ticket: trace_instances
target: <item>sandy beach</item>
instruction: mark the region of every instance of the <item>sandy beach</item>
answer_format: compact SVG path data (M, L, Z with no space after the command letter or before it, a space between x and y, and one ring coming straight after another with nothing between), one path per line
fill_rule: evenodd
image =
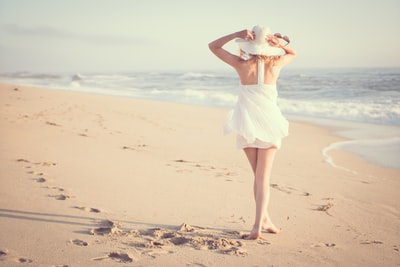
M284 230L278 235L263 233L263 238L256 241L242 240L242 236L252 228L255 209L252 194L253 181L250 168L243 152L235 148L235 135L224 136L222 130L227 112L225 109L35 88L1 83L0 88L0 166L0 266L273 266L400 266L400 215L399 208L400 170L385 168L369 163L351 153L331 149L327 155L340 167L336 168L327 162L322 150L330 144L342 140L333 134L333 129L291 120L289 137L285 139L275 161L271 183L270 213L276 224Z

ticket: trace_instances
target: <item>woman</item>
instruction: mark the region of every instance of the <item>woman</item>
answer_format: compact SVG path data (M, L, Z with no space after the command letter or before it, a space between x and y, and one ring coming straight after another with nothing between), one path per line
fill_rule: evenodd
M288 37L283 37L279 34L272 35L269 29L261 26L255 26L252 31L244 30L227 35L209 43L210 50L220 59L234 68L240 79L240 88L238 101L235 107L230 113L225 129L226 133L233 131L237 134L237 147L243 149L250 163L254 176L254 195L256 206L255 222L250 234L244 238L249 239L258 239L261 235L262 230L272 233L277 233L281 231L271 221L267 209L270 193L269 179L276 151L280 148L282 138L288 135L288 122L282 115L277 105L277 95L276 84L281 68L291 62L296 56L295 50L286 45L290 42ZM225 44L238 37L241 56L234 55L222 48ZM285 43L281 44L284 39Z

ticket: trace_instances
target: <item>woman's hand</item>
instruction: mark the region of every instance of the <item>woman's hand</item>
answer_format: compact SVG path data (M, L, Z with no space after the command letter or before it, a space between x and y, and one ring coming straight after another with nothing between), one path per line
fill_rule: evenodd
M255 38L255 36L253 32L249 30L245 29L246 30L243 30L239 32L238 33L239 36L238 37L247 41L248 40L254 40Z
M270 45L274 47L280 47L278 48L282 47L282 46L279 41L279 40L276 36L272 35L267 35L266 40L268 43Z

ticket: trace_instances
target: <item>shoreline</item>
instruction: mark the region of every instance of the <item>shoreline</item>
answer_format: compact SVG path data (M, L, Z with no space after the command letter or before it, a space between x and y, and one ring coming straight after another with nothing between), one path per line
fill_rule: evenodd
M243 240L239 237L251 229L254 213L251 171L243 153L235 148L235 136L223 136L222 126L226 116L226 109L195 106L154 101L0 84L0 96L2 137L0 144L1 179L0 200L0 228L0 261L10 266L17 266L23 262L31 262L38 266L77 265L94 266L124 262L126 266L222 266L251 266L265 264L281 266L318 265L380 266L399 264L399 205L397 201L400 171L373 165L346 151L330 150L329 154L339 166L351 166L355 173L332 167L323 159L322 150L329 145L347 138L335 136L331 128L291 120L290 136L284 139L282 149L278 152L271 181L271 198L270 211L276 225L285 229L280 235L262 234L265 239L253 242Z
M377 124L365 122L351 121L347 121L336 119L289 114L283 114L290 121L309 124L322 127L328 127L332 134L342 140L328 145L322 149L321 153L332 166L347 169L346 166L336 166L335 162L327 153L332 150L338 150L342 152L350 153L354 156L360 158L368 163L381 168L387 168L395 171L400 169L400 162L396 160L400 147L400 126L384 124ZM39 88L47 90L71 92L73 93L114 97L163 103L167 103L186 106L191 106L203 108L219 109L229 111L230 107L223 107L201 104L195 104L165 100L154 99L143 97L135 97L128 95L114 95L105 93L82 91L73 89L33 86L35 85L19 85L34 88ZM0 82L0 85L19 86L14 83Z
M364 160L370 164L376 165L378 167L396 170L400 170L400 163L396 160L400 147L400 127L395 125L375 124L351 121L341 121L332 119L308 117L291 115L288 117L297 122L303 122L330 128L333 134L340 138L344 138L344 140L335 142L324 148L322 152L324 155L331 150L337 150L350 153ZM330 160L328 156L326 155L327 159Z

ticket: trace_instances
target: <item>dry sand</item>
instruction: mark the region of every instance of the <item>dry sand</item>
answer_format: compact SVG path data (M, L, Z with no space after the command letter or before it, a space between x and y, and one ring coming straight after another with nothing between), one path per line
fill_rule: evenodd
M222 109L86 94L2 84L0 88L0 163L0 266L400 266L399 186L400 182L400 171L372 165L351 154L339 151L329 151L335 163L353 171L333 167L325 161L321 152L323 148L340 139L331 134L330 129L303 123L291 122L290 136L284 140L283 147L278 153L272 175L270 213L276 225L284 229L279 235L263 233L263 239L255 241L244 240L240 237L251 229L255 210L252 195L252 182L251 172L243 152L235 149L235 136L223 137L222 128L227 111Z

